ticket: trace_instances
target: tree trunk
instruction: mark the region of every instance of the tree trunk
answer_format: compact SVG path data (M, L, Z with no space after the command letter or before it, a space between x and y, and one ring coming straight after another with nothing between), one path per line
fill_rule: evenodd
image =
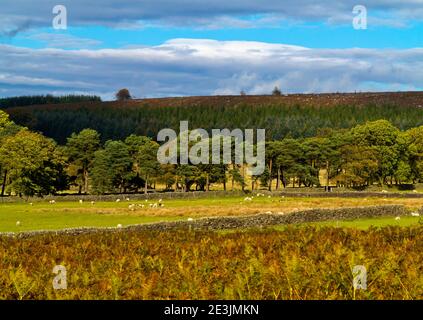
M206 192L209 192L210 188L209 190L209 183L210 185L209 180L209 175L207 172L206 177Z
M146 194L148 193L148 177L147 175L145 181L144 194Z
M6 184L7 178L7 170L5 170L4 173L3 184L2 182L1 197L3 197L4 196Z
M242 169L242 174L243 182L245 182L245 168L243 164ZM246 190L245 189L245 185L246 184L242 183L242 191Z
M279 190L280 187L280 183L281 171L279 166L277 172L277 177L276 190Z
M83 177L84 175L84 191L87 195L88 191L88 174L89 176L88 170L84 168Z
M327 191L329 191L329 181L330 183L329 178L329 161L326 161L326 172L327 170L326 174L327 172L326 187Z
M272 191L272 170L273 162L271 158L269 161L269 181L268 190L271 191Z

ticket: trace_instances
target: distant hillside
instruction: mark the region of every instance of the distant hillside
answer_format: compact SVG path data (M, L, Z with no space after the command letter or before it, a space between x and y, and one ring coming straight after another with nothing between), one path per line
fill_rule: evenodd
M158 131L164 128L178 129L180 120L190 120L190 129L199 128L211 129L216 128L266 128L268 137L278 139L288 135L299 137L313 136L322 128L348 128L368 120L387 119L402 129L423 125L423 92L401 92L395 93L318 94L300 94L284 96L214 96L150 99L135 100L122 102L85 102L10 108L6 110L17 123L39 131L63 144L72 132L77 132L85 128L93 128L100 132L103 140L112 139L121 139L133 133L155 137Z

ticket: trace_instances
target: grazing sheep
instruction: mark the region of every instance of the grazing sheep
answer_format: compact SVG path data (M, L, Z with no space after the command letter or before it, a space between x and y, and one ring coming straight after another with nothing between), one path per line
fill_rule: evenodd
M130 201L130 200L127 196L126 201Z
M188 218L187 221L193 221L195 219L191 218Z
M397 221L399 221L401 219L398 215L395 219Z
M250 197L246 197L245 196L244 201L252 201L252 198Z
M83 204L83 200L81 198L79 201L80 204Z
M29 203L30 206L33 206L33 203Z
M16 223L16 226L20 226L21 224L20 220L19 222L18 220Z
M93 201L91 201L91 205L94 205L96 203Z
M55 204L55 200L50 200L49 203L51 204Z
M118 199L117 198L116 202L120 202L122 200Z
M162 201L162 199L159 199L158 202L161 203Z
M117 227L118 228L122 228L122 224L118 224Z
M421 215L417 212L413 212L410 214L414 217L418 217Z

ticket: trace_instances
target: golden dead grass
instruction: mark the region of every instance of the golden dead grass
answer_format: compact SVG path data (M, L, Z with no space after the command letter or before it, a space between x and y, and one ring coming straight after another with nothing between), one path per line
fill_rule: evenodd
M267 212L282 212L287 213L302 210L320 208L334 208L381 205L403 205L408 208L413 209L417 209L423 206L423 199L389 198L289 198L274 197L272 198L255 198L251 201L244 201L243 199L235 198L230 201L226 199L221 203L194 200L181 200L163 201L167 205L162 208L151 208L143 202L135 202L134 210L122 205L114 207L104 203L99 203L94 206L74 207L65 208L61 207L56 208L52 207L35 208L30 211L35 212L54 212L98 214L111 215L159 216L168 216L181 217L186 216L193 217L234 216L249 215ZM143 209L137 204L145 204Z

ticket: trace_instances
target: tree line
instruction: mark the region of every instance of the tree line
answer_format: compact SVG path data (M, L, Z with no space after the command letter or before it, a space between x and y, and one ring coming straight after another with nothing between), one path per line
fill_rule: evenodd
M269 139L279 140L289 135L295 138L313 137L326 128L347 129L368 121L374 121L380 119L387 119L400 129L405 130L423 125L423 108L389 105L368 105L361 107L353 105L342 105L326 107L299 105L287 105L280 103L271 104L253 105L245 103L229 106L220 105L176 106L169 106L159 107L141 102L137 104L126 106L120 102L106 103L94 103L89 105L79 104L62 106L58 108L47 107L12 109L8 111L13 121L32 130L42 132L47 136L62 144L66 143L68 137L74 132L79 132L86 128L90 128L99 132L103 143L108 140L122 140L134 133L138 135L154 138L162 128L179 129L179 119L187 119L194 128L203 128L210 132L214 128L239 128L243 130L250 128L266 128Z
M74 103L92 101L100 102L102 101L99 96L91 95L73 95L55 96L47 94L49 95L41 95L23 96L0 98L0 109L5 109L15 107L23 106L40 105L49 104L70 103Z
M278 140L270 140L266 142L266 169L261 176L246 177L246 165L211 164L163 165L157 161L157 151L160 145L149 137L132 134L121 140L108 140L103 144L99 133L92 129L84 129L77 133L72 133L63 145L59 145L52 139L15 124L5 112L0 111L0 173L1 195L12 194L30 196L42 196L68 190L71 186L76 187L79 193L93 193L98 194L111 193L148 192L159 184L167 190L177 190L184 191L197 190L208 191L212 185L220 184L224 190L233 190L236 185L244 189L273 188L280 189L288 187L316 187L333 185L359 189L363 189L374 184L384 185L419 183L423 178L423 126L402 131L386 120L371 121L348 129L324 130L314 137L302 138L295 138L288 136Z

